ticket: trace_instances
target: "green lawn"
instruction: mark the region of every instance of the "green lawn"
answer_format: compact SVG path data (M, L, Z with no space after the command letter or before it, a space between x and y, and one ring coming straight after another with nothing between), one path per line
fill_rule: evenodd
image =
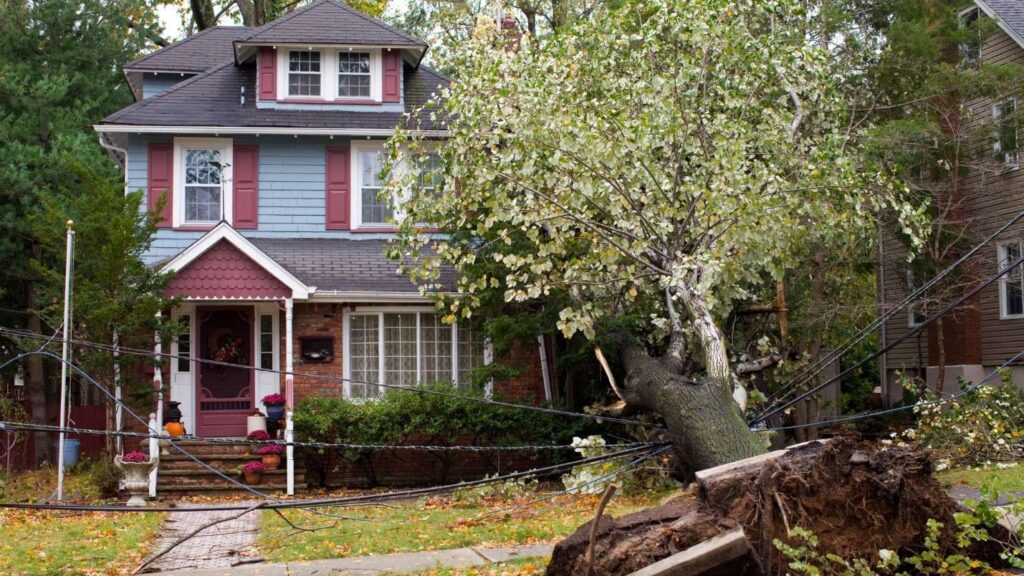
M999 468L995 466L984 468L956 468L935 473L936 478L945 485L950 486L958 484L979 488L986 487L1002 492L1013 491L1024 492L1024 463L1018 463L1015 467Z
M44 511L0 510L0 575L49 575L53 574L86 575L106 575L129 574L135 568L157 534L162 523L163 513L77 513ZM6 501L33 502L47 498L54 493L56 479L52 468L12 476L7 484L0 487L0 493ZM66 476L65 496L68 501L78 503L98 503L98 492L84 472L73 471Z
M593 517L597 496L566 496L525 507L538 494L530 493L516 501L496 501L485 504L465 504L446 499L378 507L331 509L324 510L353 519L339 520L336 526L314 531L295 531L272 512L264 512L260 542L261 553L271 562L303 560L454 548L479 545L522 544L550 541L568 535ZM617 516L655 505L664 492L643 498L614 498L606 512ZM305 512L285 512L295 524L303 527L324 526L332 520ZM512 507L509 514L494 514Z
M535 558L516 560L500 564L486 566L457 569L443 569L431 570L417 573L416 576L541 576L545 573L546 565L546 559Z

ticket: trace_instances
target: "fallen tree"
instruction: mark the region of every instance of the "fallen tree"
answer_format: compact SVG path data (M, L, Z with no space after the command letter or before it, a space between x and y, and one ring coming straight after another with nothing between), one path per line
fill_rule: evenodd
M847 558L878 559L879 550L913 550L923 543L930 518L944 523L940 544L949 550L956 544L953 515L959 508L933 477L930 455L904 447L881 447L876 444L844 439L828 442L812 442L699 472L693 489L664 505L620 518L601 517L594 547L594 573L610 576L627 575L687 551L690 557L697 556L692 549L739 528L750 548L738 547L736 541L700 549L702 564L687 571L650 571L649 575L664 574L786 574L786 558L775 550L774 539L791 543L791 529L798 527L816 534L822 550ZM546 573L550 576L567 576L583 573L587 566L586 551L592 526L589 522L556 546ZM998 551L983 544L971 548L972 557L998 563Z

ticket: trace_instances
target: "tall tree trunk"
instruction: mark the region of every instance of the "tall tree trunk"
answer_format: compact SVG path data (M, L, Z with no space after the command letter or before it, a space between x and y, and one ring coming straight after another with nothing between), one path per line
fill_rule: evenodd
M217 24L215 8L213 4L212 0L190 0L190 5L196 27L201 31Z
M27 358L26 391L30 403L31 413L33 423L44 425L48 424L46 410L46 384L44 372L44 362L41 356L35 355ZM48 436L46 432L37 431L33 433L34 451L33 455L35 465L38 466L49 459ZM28 331L38 334L42 332L42 322L37 312L33 309L34 295L34 284L30 281L27 289L30 312L28 319Z

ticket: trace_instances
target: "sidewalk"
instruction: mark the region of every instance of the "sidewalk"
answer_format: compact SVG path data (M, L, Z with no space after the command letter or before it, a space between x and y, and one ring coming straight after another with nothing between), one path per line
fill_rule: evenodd
M553 546L549 544L484 548L480 547L356 557L302 562L245 565L228 568L210 568L159 573L165 576L312 576L341 575L363 576L411 573L440 568L462 568L487 565L525 558L550 556Z

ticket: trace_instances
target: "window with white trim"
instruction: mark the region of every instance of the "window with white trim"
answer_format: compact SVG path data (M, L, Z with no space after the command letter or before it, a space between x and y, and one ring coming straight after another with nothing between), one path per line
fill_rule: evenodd
M998 246L999 271L1002 272L1012 265L1013 269L1000 277L1000 314L1002 318L1009 318L1024 317L1024 267L1020 263L1014 264L1021 259L1022 251L1021 240L1002 244Z
M231 139L207 138L183 138L174 139L174 196L172 200L172 214L174 227L184 226L211 227L223 220L230 221L232 213L231 175L232 143Z
M273 316L268 314L261 314L259 317L259 331L260 337L259 341L260 359L260 368L266 370L274 370Z
M993 106L993 118L995 125L995 141L992 147L997 161L1002 163L1006 169L1018 168L1019 164L1018 129L1016 118L1016 98L1010 98Z
M355 148L358 182L357 194L360 205L359 210L361 225L392 225L394 220L394 207L390 199L382 198L380 194L382 189L381 171L383 167L382 160L383 151L379 148Z
M181 324L182 332L178 334L177 342L177 370L184 373L191 371L191 315L180 315L177 320Z
M288 54L288 74L287 79L289 96L302 96L321 97L321 51L302 51L290 50Z
M369 98L371 94L371 79L372 75L371 56L369 52L339 52L337 58L338 62L337 97L356 97Z
M186 148L183 153L185 158L184 173L184 192L185 222L189 224L211 224L219 222L223 217L223 197L222 161L220 151L212 148Z
M348 348L345 361L347 375L346 394L353 398L378 398L386 389L372 384L380 383L390 386L412 387L419 383L454 382L460 386L469 386L472 373L484 365L484 342L469 326L443 324L439 315L427 311L373 310L352 312L346 315L346 340Z
M424 191L425 195L435 196L438 192L437 188L440 184L444 175L442 161L439 154L435 153L430 153L421 159L417 176L419 187Z
M969 65L973 65L981 60L981 38L979 26L981 15L980 9L975 6L961 11L958 15L959 23L963 37L959 45L959 52L962 62Z
M912 328L921 325L927 319L927 315L923 312L923 303L927 296L923 294L913 301L907 306L908 322L908 326ZM921 287L922 283L918 279L913 269L907 269L907 295L912 294Z

